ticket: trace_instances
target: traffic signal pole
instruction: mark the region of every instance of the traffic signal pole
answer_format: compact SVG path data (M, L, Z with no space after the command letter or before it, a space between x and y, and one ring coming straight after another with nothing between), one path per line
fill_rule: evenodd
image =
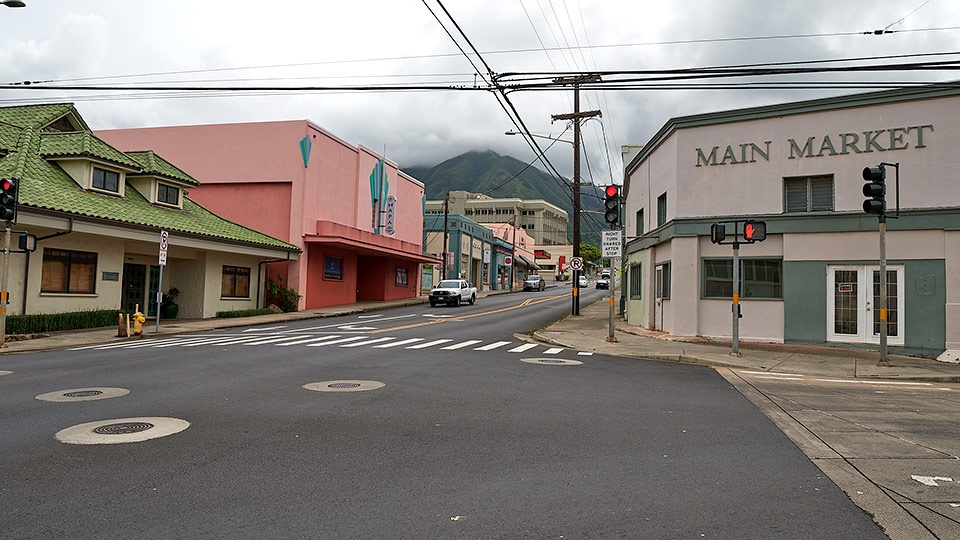
M886 166L894 167L896 174L896 212L894 218L899 218L900 211L899 202L899 163L881 163L875 167L864 167L862 174L863 179L867 182L863 187L863 194L866 198L863 204L864 212L878 215L880 252L879 261L880 270L879 285L879 306L874 307L879 313L878 317L880 328L880 356L877 367L889 367L888 346L888 287L886 244L886 235L887 211L885 198L886 192Z
M880 358L878 362L878 367L889 367L887 344L888 340L888 324L887 275L886 244L885 240L886 234L886 216L882 214L879 218L880 266L880 312L879 316L880 326Z

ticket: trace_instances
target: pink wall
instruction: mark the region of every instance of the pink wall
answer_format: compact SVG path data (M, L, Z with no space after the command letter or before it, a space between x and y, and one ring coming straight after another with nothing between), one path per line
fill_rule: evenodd
M202 183L190 191L190 198L228 219L287 241L304 249L302 260L289 262L286 283L302 294L301 309L323 305L335 305L354 302L357 292L357 253L341 246L346 278L341 282L323 278L323 250L334 249L321 243L307 243L304 238L318 234L317 221L329 221L366 233L373 232L369 177L380 156L364 147L354 147L308 121L294 121L166 127L97 131L97 135L122 151L151 149ZM385 161L390 195L396 196L395 234L362 235L391 248L415 259L421 255L423 185L398 171L397 164ZM375 287L383 298L415 297L420 293L416 287L400 288L395 286L395 271L384 266L376 280L386 283ZM306 168L301 153L301 142L306 137L312 144ZM417 283L419 266L408 259L410 282Z

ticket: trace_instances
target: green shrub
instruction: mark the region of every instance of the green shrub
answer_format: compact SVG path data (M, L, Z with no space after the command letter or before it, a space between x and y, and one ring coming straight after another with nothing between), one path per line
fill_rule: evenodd
M278 274L276 282L268 276L266 279L266 289L268 296L277 297L280 303L280 307L283 312L293 312L297 311L299 299L303 297L293 289L284 287L282 276Z
M30 334L116 326L118 322L119 310L98 310L90 311L50 314L11 315L6 318L6 334Z
M220 311L215 314L216 318L233 318L254 316L261 315L266 315L276 313L273 310L265 308L263 309L250 309L226 311Z

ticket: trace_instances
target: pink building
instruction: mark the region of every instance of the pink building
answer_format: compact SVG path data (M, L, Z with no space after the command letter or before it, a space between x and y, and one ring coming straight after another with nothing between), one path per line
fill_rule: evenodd
M304 251L299 260L269 262L265 276L283 278L283 285L301 293L300 310L367 300L392 300L419 296L420 264L440 262L422 255L424 184L398 170L397 166L366 148L352 146L307 120L292 121L146 128L98 131L97 135L118 149L133 150L148 148L162 154L202 183L190 191L190 198L227 219L299 246Z

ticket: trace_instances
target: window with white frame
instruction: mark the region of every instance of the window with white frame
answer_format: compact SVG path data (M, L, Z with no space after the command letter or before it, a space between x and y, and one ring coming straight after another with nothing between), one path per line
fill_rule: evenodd
M92 187L96 189L118 193L119 193L119 182L120 176L118 172L104 169L97 167L93 167Z
M180 202L180 188L168 184L158 183L157 188L157 202L175 206L179 206Z

